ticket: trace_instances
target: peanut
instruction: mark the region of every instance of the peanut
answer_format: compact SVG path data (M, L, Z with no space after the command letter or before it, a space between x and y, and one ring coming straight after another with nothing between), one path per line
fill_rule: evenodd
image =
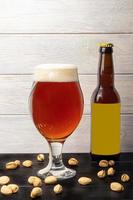
M58 184L54 186L54 190L53 188L55 194L60 194L63 190L62 186L59 184Z
M25 162L24 160L22 164L23 166L28 168L32 166L32 161L30 160L25 160Z
M113 160L109 160L109 163L108 161L109 166L114 166L115 165L115 161Z
M122 182L126 182L130 180L130 178L128 174L122 174L121 176L121 180Z
M107 175L106 174L105 170L100 170L97 174L97 175L99 178L103 178Z
M6 185L3 185L1 188L1 192L2 194L7 196L12 194L12 192L11 188Z
M49 176L47 177L46 177L44 181L46 185L47 184L53 184L57 182L57 178L54 176Z
M15 160L14 163L16 163L18 167L22 164L21 163L20 160Z
M79 184L83 185L87 185L91 183L92 181L92 179L88 177L82 177L78 179Z
M38 178L34 179L33 184L34 187L41 186L42 186L42 182L40 178L36 177Z
M36 176L30 176L28 179L28 183L31 184L33 184L33 182Z
M0 185L4 185L9 183L10 182L10 178L7 176L1 176L0 179Z
M43 185L42 184L42 182L40 178L35 176L31 176L28 178L28 182L34 186L35 187Z
M124 190L124 189L123 185L117 182L112 182L110 185L111 190L118 192L120 192Z
M42 196L42 189L40 187L36 187L32 189L30 196L32 198L36 198Z
M113 167L110 167L107 171L107 175L111 176L115 174L115 169L114 171Z
M40 161L44 161L45 157L44 154L38 154L37 156L37 160Z
M19 186L15 184L8 184L10 185L6 185L12 190L12 193L17 193L19 189Z
M102 160L99 162L99 166L102 167L108 167L108 161L106 160Z
M79 161L75 158L71 158L68 160L68 164L74 166L78 165Z
M16 169L17 168L17 164L16 163L12 161L13 162L10 162L6 163L6 169Z

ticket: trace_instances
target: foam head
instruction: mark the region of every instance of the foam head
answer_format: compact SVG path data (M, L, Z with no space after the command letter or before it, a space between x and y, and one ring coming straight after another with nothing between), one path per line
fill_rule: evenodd
M35 68L34 79L35 81L40 82L73 82L78 81L78 74L76 66L72 64L41 64Z

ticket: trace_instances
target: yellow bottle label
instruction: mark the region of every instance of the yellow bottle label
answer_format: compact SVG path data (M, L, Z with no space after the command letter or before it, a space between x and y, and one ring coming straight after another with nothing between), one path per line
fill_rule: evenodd
M91 152L92 154L101 155L111 155L120 153L120 103L110 104L105 104L93 103L91 106L91 115L92 113L91 120L92 120L91 125Z

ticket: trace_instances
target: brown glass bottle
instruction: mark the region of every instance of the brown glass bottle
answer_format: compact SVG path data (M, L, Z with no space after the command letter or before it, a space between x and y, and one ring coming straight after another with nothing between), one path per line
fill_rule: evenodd
M100 58L99 62L98 79L98 83L97 87L93 93L92 95L91 102L91 155L93 160L109 159L113 159L115 160L119 158L120 152L120 98L118 93L114 85L114 71L112 54L113 52L113 45L108 43L104 44L104 45L100 46Z

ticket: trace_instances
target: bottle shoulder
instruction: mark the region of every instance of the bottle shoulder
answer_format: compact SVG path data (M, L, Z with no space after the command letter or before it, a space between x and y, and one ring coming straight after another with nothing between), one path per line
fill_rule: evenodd
M106 88L101 87L97 87L94 91L91 98L91 102L94 103L120 103L120 98L119 94L116 89L117 88L111 87L104 87Z

